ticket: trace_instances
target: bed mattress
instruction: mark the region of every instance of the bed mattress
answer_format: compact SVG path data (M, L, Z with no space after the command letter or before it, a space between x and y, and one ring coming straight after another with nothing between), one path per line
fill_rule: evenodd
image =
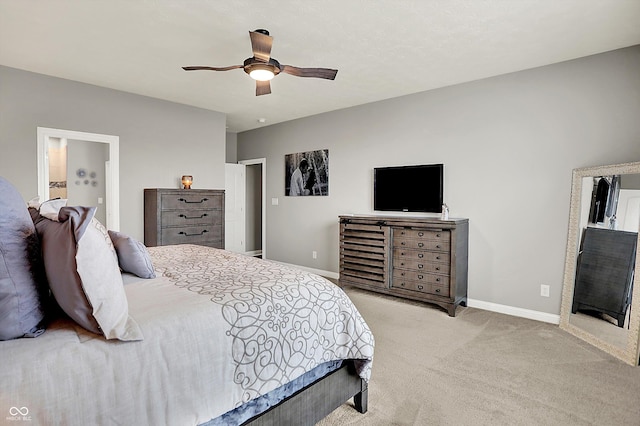
M14 407L37 424L150 424L195 425L205 423L281 387L319 366L332 361L355 358L358 374L367 381L370 376L374 345L373 335L355 307L340 288L321 277L276 263L203 246L181 245L148 248L158 277L147 281L125 274L124 279L130 316L139 324L145 339L138 342L112 341L87 331L66 318L56 318L41 337L0 342L0 383L0 411L3 417Z

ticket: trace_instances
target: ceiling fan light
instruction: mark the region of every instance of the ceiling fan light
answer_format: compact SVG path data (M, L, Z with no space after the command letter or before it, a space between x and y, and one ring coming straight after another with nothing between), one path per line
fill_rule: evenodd
M268 81L274 78L274 73L269 69L263 69L257 68L259 69L255 69L251 70L249 74L251 78L252 78L259 81Z

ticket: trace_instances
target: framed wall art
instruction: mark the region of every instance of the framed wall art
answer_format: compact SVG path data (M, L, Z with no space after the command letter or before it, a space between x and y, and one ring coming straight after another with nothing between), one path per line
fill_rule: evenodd
M327 148L320 150L304 152L285 155L285 196L328 196L329 190L329 153Z

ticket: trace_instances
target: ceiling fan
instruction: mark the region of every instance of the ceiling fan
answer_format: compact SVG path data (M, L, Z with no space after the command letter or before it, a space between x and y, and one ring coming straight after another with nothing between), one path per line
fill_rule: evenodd
M243 68L246 73L256 80L256 96L271 94L270 80L281 72L299 77L310 77L334 80L338 70L325 68L303 68L282 64L270 56L273 40L268 31L264 29L258 29L249 32L254 56L246 59L242 65L236 65L224 67L194 66L181 67L186 71L199 70L226 71L234 69Z

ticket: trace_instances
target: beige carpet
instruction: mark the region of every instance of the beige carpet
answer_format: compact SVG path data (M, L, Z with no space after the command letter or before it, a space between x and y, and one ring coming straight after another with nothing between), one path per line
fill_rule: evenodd
M455 318L449 318L445 311L430 305L405 301L347 287L347 292L373 331L376 341L372 378L369 385L369 411L363 415L354 410L351 400L320 422L319 426L366 425L621 425L640 426L640 367L631 367L571 336L554 325L470 308L459 307Z

